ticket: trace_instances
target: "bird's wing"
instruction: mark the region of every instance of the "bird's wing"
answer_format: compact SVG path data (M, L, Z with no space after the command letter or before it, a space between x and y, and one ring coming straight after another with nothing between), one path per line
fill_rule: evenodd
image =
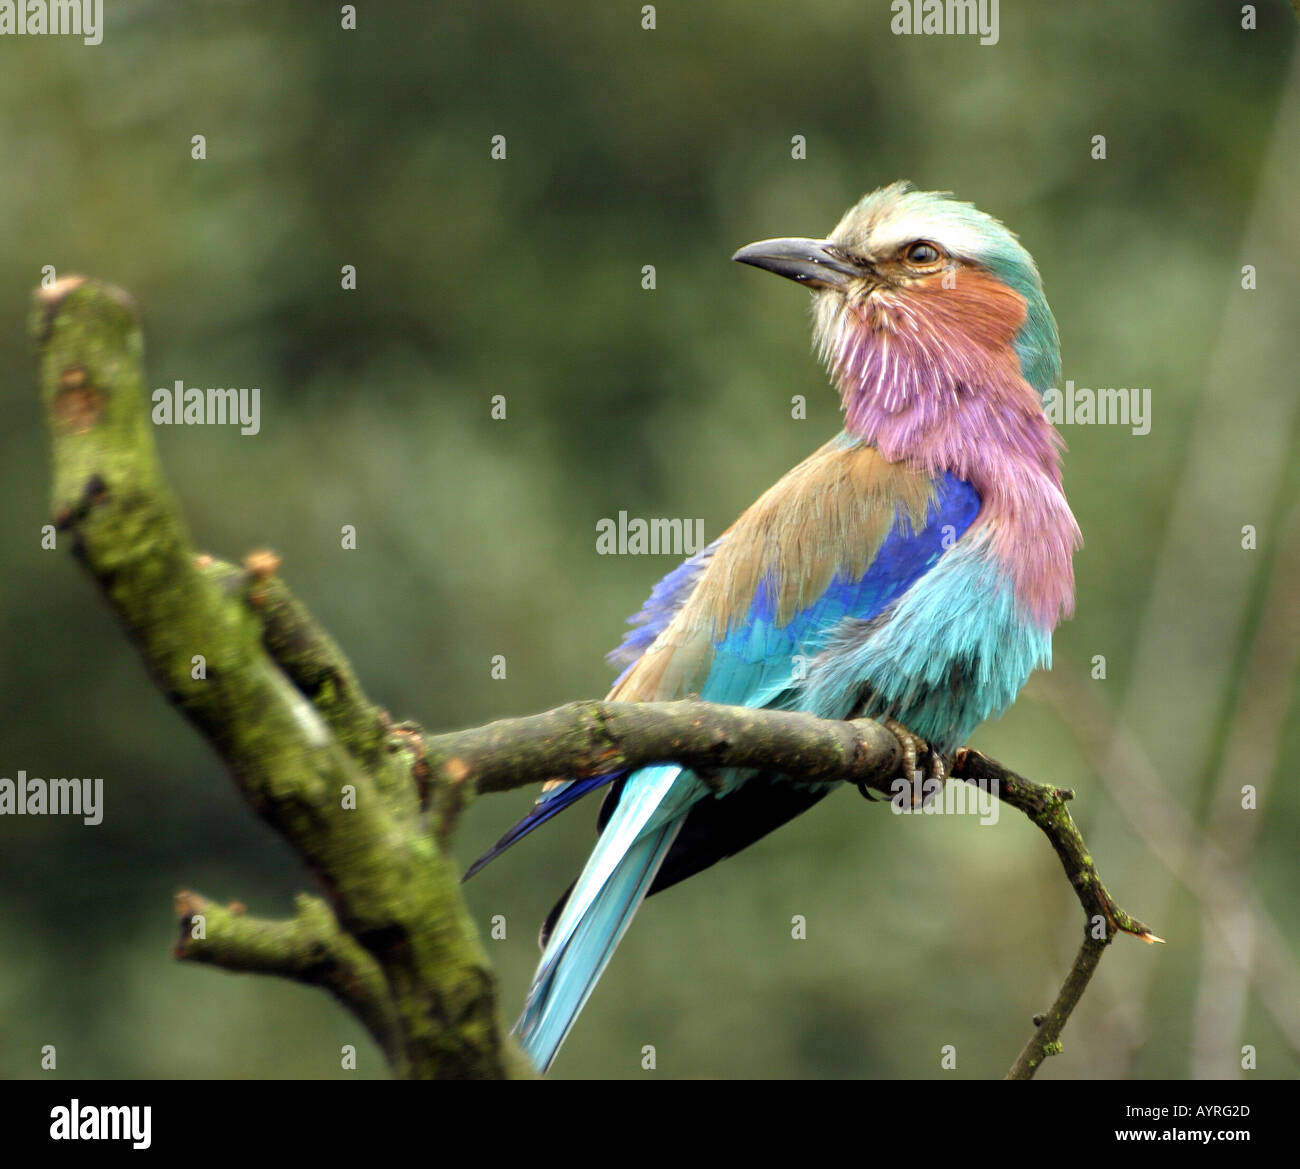
M802 685L811 662L845 622L864 622L880 616L931 568L971 525L980 509L980 495L968 484L949 474L936 480L887 461L875 449L838 437L797 467L763 496L718 541L693 590L653 644L616 685L611 697L642 700L672 698L697 691L703 699L733 704L811 709L823 717L847 717L859 694L854 686L814 703L803 700ZM752 774L717 798L695 798L648 891L655 893L737 852L809 808L828 793L829 787L799 787L771 774ZM632 776L618 776L602 806L599 827L610 821Z
M625 668L608 698L637 701L672 699L695 693L708 701L752 706L793 705L805 667L843 620L875 618L927 571L971 523L979 508L978 493L950 475L938 480L883 458L875 449L839 435L793 469L758 499L720 538L664 577L632 622L637 626L611 658ZM777 791L786 785L763 782L722 809L709 800L692 811L654 884L656 891L744 847L822 798L827 789ZM602 810L602 826L621 797L628 775L616 773L552 785L529 813L469 868L467 878L536 827L596 788L615 782ZM848 712L827 709L821 715L840 718Z
M642 701L671 699L693 694L714 702L767 706L798 684L811 656L819 652L841 621L876 618L936 563L972 523L981 505L975 488L951 475L935 478L886 459L874 448L840 435L797 466L758 499L708 550L711 554L694 569L693 583L659 633L613 687L609 698Z
M663 632L690 596L712 557L721 544L723 537L719 538L671 571L655 585L649 597L640 610L627 621L634 628L625 635L621 644L607 655L608 662L626 673Z

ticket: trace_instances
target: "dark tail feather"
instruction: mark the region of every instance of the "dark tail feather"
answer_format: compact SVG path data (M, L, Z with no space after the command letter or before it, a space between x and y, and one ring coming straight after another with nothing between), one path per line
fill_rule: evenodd
M704 798L693 805L646 895L651 896L739 852L816 804L833 790L834 786L799 787L778 776L760 772L722 798ZM619 803L627 776L620 776L605 795L598 814L597 831L602 833ZM568 890L548 915L542 930L543 946L568 896Z
M833 790L831 785L816 788L798 787L781 778L760 773L732 792L720 798L704 798L693 806L646 895L653 895L746 848L767 834L810 808Z
M622 777L627 773L620 771L607 774L569 782L568 786L546 793L522 819L510 829L488 850L471 864L462 878L462 882L468 880L494 859L533 830L586 795Z
M575 878L548 913L539 932L539 948L544 951L560 915L567 903L577 883Z

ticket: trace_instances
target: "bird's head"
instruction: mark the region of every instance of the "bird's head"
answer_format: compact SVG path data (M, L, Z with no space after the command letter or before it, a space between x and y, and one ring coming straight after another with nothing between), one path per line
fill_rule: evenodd
M841 396L847 434L874 447L891 463L904 463L932 475L952 472L975 488L981 498L979 541L1011 577L1016 598L1043 628L1050 629L1072 603L1071 553L1081 538L1061 488L1060 453L1064 444L1044 411L1042 393L1060 378L1057 331L1032 257L998 220L943 193L917 191L899 182L863 197L825 239L771 239L742 248L732 258L790 278L812 289L815 338Z
M814 292L814 337L852 416L854 396L881 396L891 410L927 406L922 399L978 390L993 357L1014 354L1021 377L1040 393L1058 382L1060 368L1057 330L1033 258L1001 221L945 193L917 191L903 181L871 192L849 210L826 239L787 238L764 240L739 249L732 258L795 280Z

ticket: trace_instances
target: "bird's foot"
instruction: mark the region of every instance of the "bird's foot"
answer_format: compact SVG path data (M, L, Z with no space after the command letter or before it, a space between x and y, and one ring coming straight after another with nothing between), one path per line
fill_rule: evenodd
M902 777L910 787L910 804L912 808L920 807L942 789L948 774L947 764L943 756L896 719L887 718L880 721L884 727L891 732L899 743L903 753Z

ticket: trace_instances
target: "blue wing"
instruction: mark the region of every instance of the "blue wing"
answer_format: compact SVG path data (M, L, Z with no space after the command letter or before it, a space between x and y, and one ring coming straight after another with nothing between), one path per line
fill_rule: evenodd
M783 625L777 620L771 580L764 580L744 622L725 636L715 649L713 664L699 696L710 701L750 706L797 705L790 692L800 690L797 661L815 656L835 637L837 629L847 620L866 621L880 616L930 569L972 523L981 505L977 490L950 473L936 481L934 499L923 525L915 530L904 522L891 530L864 574L856 579L839 572L822 595ZM832 702L823 701L813 713L829 718L845 717L855 695L845 693Z
M856 581L838 575L820 598L783 627L774 622L771 590L761 590L746 624L726 637L715 652L714 663L700 697L733 704L807 710L827 718L846 718L859 700L863 680L832 692L818 691L815 702L808 700L800 670L792 670L791 660L802 657L805 670L846 622L878 619L929 570L972 523L980 508L979 494L967 483L948 474L937 486L935 500L920 530L894 529L886 539L865 574ZM654 894L738 852L815 804L833 789L825 786L801 787L772 774L758 772L719 798L698 800L691 807L647 894ZM628 779L620 775L603 804L601 822L609 820Z
M917 531L905 524L892 529L864 574L856 579L838 573L823 594L783 626L778 620L770 581L762 581L745 621L717 642L700 698L721 703L810 709L800 703L799 658L805 663L824 648L844 621L876 618L926 573L973 521L981 504L976 490L949 473L936 483L935 498L923 525ZM827 789L800 790L769 781L730 794L722 809L712 800L697 804L649 892L656 892L747 846L827 795ZM630 624L636 626L608 657L626 676L685 604L725 537L720 538L664 576ZM534 808L467 869L464 879L469 879L508 848L592 791L615 784L600 816L602 828L621 796L627 772L615 771L604 775L562 783L542 794ZM856 695L847 691L820 697L812 712L832 719L846 716Z

